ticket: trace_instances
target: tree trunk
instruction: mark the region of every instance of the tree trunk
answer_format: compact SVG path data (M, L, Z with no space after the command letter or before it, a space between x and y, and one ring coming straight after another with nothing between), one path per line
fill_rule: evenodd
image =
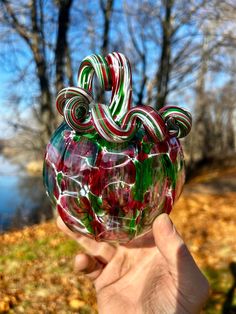
M31 44L31 48L34 58L39 82L40 92L40 121L43 126L43 138L46 144L52 132L54 127L53 123L54 121L54 112L52 108L52 98L49 81L46 63L46 59L44 47L44 38L39 26L39 18L40 14L38 11L36 0L32 0L30 4L31 8L31 21L32 25Z
M113 8L114 0L107 0L105 5L102 0L100 2L104 17L103 32L103 40L101 49L103 56L106 56L108 54L109 42L109 36L111 17Z
M198 141L197 147L199 151L199 155L201 160L206 160L210 157L210 153L211 153L214 147L213 138L212 122L210 112L207 95L205 91L205 83L206 75L208 67L207 62L208 62L207 45L207 39L204 39L202 51L202 55L201 66L199 72L198 80L196 88L196 110L195 114L196 118L195 119L195 131Z
M52 98L47 75L46 66L45 61L39 57L41 56L36 55L35 58L40 89L40 106L41 122L45 127L45 140L47 141L52 132L54 128L54 112L52 108Z
M109 50L109 38L110 26L111 18L113 7L114 0L106 0L104 4L104 0L100 0L100 6L102 10L103 16L103 33L101 49L101 53L104 57L109 53L108 48ZM104 103L105 101L105 96L104 98L105 92L100 87L99 85L98 87L98 91L97 96L98 100L100 103Z
M172 11L174 0L165 0L165 15L164 19L161 24L162 26L162 38L161 55L159 64L159 68L157 72L156 78L157 84L157 91L156 108L159 109L165 106L168 93L168 88L171 66L170 68L171 49L171 45L172 27L171 23L172 15Z
M58 25L57 39L55 52L56 72L56 89L57 93L64 87L65 71L65 64L66 54L68 50L67 33L68 33L69 21L70 9L72 5L73 1L74 0L60 0L59 3Z

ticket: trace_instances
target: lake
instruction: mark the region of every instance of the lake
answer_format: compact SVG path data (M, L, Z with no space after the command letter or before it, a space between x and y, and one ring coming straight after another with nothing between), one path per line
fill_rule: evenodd
M12 163L0 154L0 233L8 230L19 229L27 225L35 224L53 218L53 212L49 201L45 193L41 176L32 176L28 174L17 165Z

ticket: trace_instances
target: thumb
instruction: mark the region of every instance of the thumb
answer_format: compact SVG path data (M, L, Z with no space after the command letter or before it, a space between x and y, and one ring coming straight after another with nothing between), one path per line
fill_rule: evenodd
M180 256L180 252L188 259L192 262L192 259L188 250L182 239L178 233L175 227L167 214L163 213L156 218L153 224L153 236L157 247L170 266L173 268L178 268L178 260Z
M182 283L189 288L192 286L201 287L206 291L204 291L207 295L208 284L205 278L196 264L187 247L167 214L162 214L156 218L153 224L153 234L156 245L162 255L166 261L168 265L170 271L173 276L179 281L180 277ZM194 285L191 284L194 283Z

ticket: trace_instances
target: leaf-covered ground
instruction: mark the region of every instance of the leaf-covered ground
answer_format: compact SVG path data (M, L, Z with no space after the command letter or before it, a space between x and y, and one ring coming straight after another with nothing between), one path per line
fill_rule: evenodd
M91 282L84 276L75 276L73 272L73 256L81 249L74 241L70 240L58 231L53 221L42 225L26 228L21 231L13 232L0 236L0 313L25 313L33 314L56 313L60 314L67 313L97 313L96 306L96 297ZM236 274L235 266L236 260L236 168L203 173L186 185L184 191L171 216L178 229L183 236L196 260L209 279L211 286L211 296L203 312L204 314L236 313L236 292L233 286L235 282L232 273Z
M173 220L189 247L195 259L208 278L211 286L211 293L210 298L203 312L206 314L236 314L236 168L230 168L203 173L187 184L181 197L171 215Z

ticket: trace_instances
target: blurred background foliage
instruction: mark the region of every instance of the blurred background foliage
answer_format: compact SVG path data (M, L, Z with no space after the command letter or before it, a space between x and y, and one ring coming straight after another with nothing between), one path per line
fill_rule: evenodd
M193 128L191 134L183 141L189 182L181 201L182 207L175 211L173 218L212 284L212 295L204 313L235 313L235 249L234 240L236 231L232 222L235 218L236 192L236 43L236 4L234 0L164 0L160 1L100 0L20 0L0 0L0 94L1 98L0 115L0 194L2 202L0 209L0 232L17 229L50 219L54 214L44 195L40 174L45 146L61 119L55 109L55 98L59 90L67 86L76 86L76 77L79 65L83 58L92 53L99 53L105 56L111 51L123 52L130 60L133 72L133 104L144 104L159 109L165 105L174 104L187 108L193 114ZM51 225L43 224L29 232L36 243L52 229L56 240L43 242L33 246L26 235L20 240L19 233L11 233L12 239L5 232L0 241L5 252L0 259L0 279L3 290L0 294L0 312L45 313L68 313L79 310L83 313L92 313L96 308L82 292L72 297L66 296L61 301L61 308L50 308L47 292L39 290L39 296L34 301L37 305L34 311L27 291L38 291L39 286L27 287L31 279L26 279L25 290L15 294L21 280L37 274L37 268L26 274L23 266L21 276L14 277L13 273L18 269L18 261L27 268L42 262L49 265L57 254L57 249L61 246L58 263L55 267L59 272L68 271L68 282L55 282L54 270L45 266L44 270L38 268L38 273L46 278L44 284L54 288L54 295L49 288L51 296L57 297L57 286L69 285L71 268L62 268L71 258L71 252L77 250L68 241L69 253L65 238L61 239ZM56 253L45 260L46 254L37 254L44 246ZM74 283L75 289L92 289L85 281ZM106 97L100 90L96 96L98 101L106 101ZM202 210L201 220L197 217ZM219 234L225 234L220 239Z

